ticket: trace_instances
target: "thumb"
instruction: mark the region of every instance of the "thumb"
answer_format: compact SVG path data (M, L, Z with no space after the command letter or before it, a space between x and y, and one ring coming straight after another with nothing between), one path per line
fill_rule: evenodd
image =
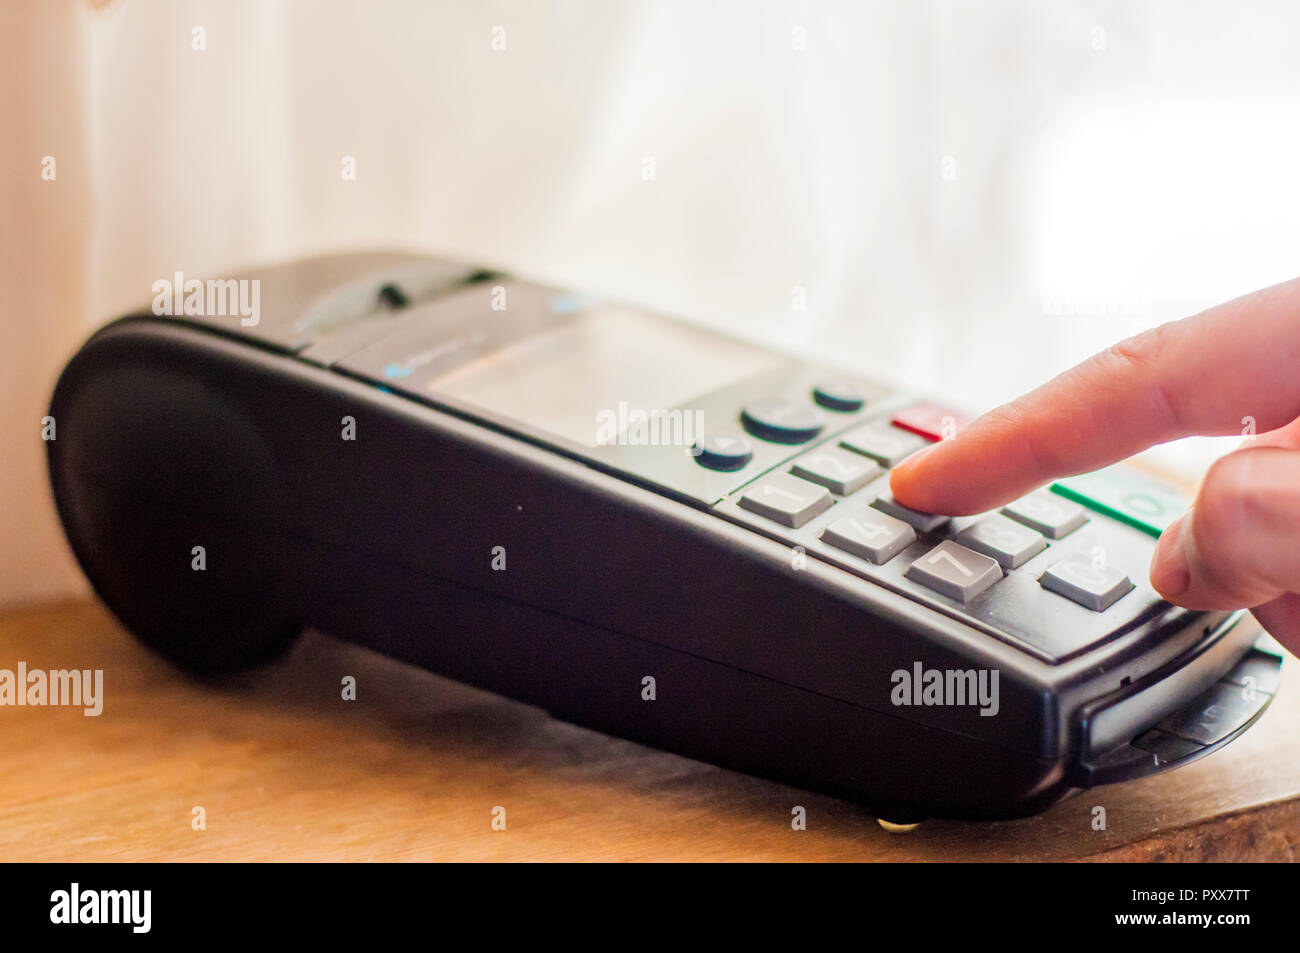
M1168 527L1160 538L1151 565L1151 584L1167 600L1192 609L1225 609L1260 606L1290 592L1300 592L1300 464L1300 450L1263 446L1235 451L1217 461L1208 472L1192 509Z

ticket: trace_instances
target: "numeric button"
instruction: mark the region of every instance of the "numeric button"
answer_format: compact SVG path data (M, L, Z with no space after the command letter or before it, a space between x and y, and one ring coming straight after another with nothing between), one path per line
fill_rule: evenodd
M1047 542L1040 533L1000 515L995 514L984 518L961 531L956 537L957 541L975 551L995 559L1004 570L1017 568L1047 548Z
M740 507L792 528L799 528L832 505L833 501L829 492L826 488L783 473L769 475L746 489L737 503Z
M995 560L966 548L950 540L945 540L913 563L904 574L908 578L946 596L962 602L967 602L987 589L1002 578L1002 571Z
M949 523L950 517L944 515L927 513L909 508L895 501L892 494L886 493L875 499L870 505L891 516L904 521L920 532L935 532Z
M1083 506L1046 491L1038 490L1002 508L1001 513L1013 520L1052 539L1060 539L1084 525L1088 521Z
M1093 611L1103 611L1136 587L1129 578L1118 570L1104 564L1099 565L1083 554L1074 554L1051 567L1039 577L1039 583L1044 588L1061 595Z
M806 454L795 461L791 471L795 476L823 485L837 495L848 495L864 487L882 472L879 466L872 460L836 447L824 446Z
M927 441L921 437L885 422L876 422L853 430L840 438L840 445L854 452L873 458L883 467L893 467L916 451L927 445Z
M831 546L881 566L916 540L916 535L912 527L900 520L870 509L865 509L855 514L836 521L823 531L820 538Z

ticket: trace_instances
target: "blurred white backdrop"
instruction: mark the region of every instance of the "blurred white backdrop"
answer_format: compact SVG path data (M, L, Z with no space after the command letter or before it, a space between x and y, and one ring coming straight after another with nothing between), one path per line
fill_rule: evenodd
M745 2L310 0L113 0L97 4L46 3L32 17L55 22L75 55L9 72L24 85L63 71L60 182L83 187L88 199L45 211L40 223L80 292L49 327L63 358L97 322L148 299L153 280L177 271L206 276L265 259L369 245L420 248L634 301L984 409L1028 388L1122 336L1300 272L1300 56L1294 55L1300 5L1281 2L918 2ZM1220 440L1164 450L1161 462L1191 473L1224 447ZM34 132L17 163L26 173L50 147ZM58 538L41 515L6 518L6 525ZM345 156L355 157L356 181L340 176ZM56 360L40 369L52 385Z

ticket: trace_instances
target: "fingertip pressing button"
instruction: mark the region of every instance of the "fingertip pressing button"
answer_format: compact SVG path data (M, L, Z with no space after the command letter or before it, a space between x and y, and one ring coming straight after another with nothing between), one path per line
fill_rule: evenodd
M950 517L944 515L927 513L909 508L898 503L890 493L885 493L873 500L871 506L889 515L906 522L919 532L934 532L949 523Z

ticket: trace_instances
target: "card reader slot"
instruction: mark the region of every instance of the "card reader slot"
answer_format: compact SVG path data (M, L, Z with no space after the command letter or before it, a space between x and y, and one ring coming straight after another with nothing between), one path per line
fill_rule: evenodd
M1236 613L1208 638L1199 655L1183 663L1171 674L1117 700L1113 696L1086 708L1081 717L1080 761L1073 770L1072 782L1083 788L1128 780L1176 767L1206 755L1232 740L1260 717L1277 690L1282 659L1265 635L1241 653L1241 643L1229 635L1243 613ZM1191 693L1191 700L1179 705Z

